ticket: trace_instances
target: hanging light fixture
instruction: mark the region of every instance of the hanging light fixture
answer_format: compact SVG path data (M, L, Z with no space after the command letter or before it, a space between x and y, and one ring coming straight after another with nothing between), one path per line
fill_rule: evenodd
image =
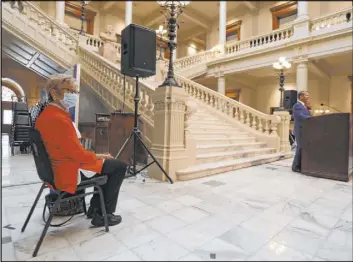
M291 64L287 61L285 57L280 57L278 61L278 62L273 63L273 68L277 70L279 70L280 74L279 73L280 79L279 77L280 83L280 89L279 87L280 95L280 107L276 110L279 111L284 111L284 94L283 96L284 90L284 79L285 81L284 71L289 69L291 68Z
M169 37L168 45L170 52L168 71L166 78L161 86L175 86L180 87L176 81L174 77L173 58L173 53L177 45L175 40L176 36L177 26L178 28L177 18L182 14L184 9L191 1L157 1L157 3L164 9L160 12L163 13L166 18L168 22L168 39Z
M85 33L84 34L84 29L85 13L85 6L91 1L81 1L81 26L80 35L84 35Z

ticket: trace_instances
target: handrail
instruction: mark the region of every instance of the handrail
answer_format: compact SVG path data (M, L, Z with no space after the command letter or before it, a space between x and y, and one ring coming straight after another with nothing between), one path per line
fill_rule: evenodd
M30 7L34 9L53 24L60 29L66 34L76 41L76 42L78 41L77 37L76 37L72 34L71 34L69 30L66 29L69 29L65 27L60 24L54 19L49 16L41 9L35 5L31 3L28 1L21 1L21 2L26 4L30 6ZM24 11L26 11L25 9Z
M353 8L349 7L336 12L313 19L310 22L310 27L311 31L316 31L321 29L322 28L329 27L333 25L345 23L343 22L352 22L352 14Z
M277 131L280 120L279 116L265 114L239 102L225 96L219 93L197 83L182 76L178 74L174 74L176 79L190 96L213 108L227 116L238 121L243 124L257 131L262 135L278 136Z

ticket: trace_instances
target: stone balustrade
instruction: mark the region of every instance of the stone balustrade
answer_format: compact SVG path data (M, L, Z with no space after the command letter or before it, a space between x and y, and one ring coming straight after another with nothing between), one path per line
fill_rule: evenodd
M258 134L261 137L274 138L273 144L278 148L279 139L278 130L281 119L280 117L273 115L268 115L256 110L252 108L227 97L219 93L186 78L176 74L175 78L179 84L183 87L188 95L213 109L219 113L240 123L252 130L254 134Z
M123 102L125 100L125 105L131 113L134 109L134 99L136 88L135 79L126 76L125 81L125 89L124 86L124 76L120 71L116 65L98 54L91 51L85 47L80 46L78 54L83 70L83 75L87 75L88 81L93 81L94 83L88 82L95 91L109 106L115 110L120 109ZM145 85L140 80L139 85L139 95L140 99L139 106L139 112L142 120L148 125L145 125L146 140L149 141L153 131L153 113L154 105L152 99L153 89Z
M293 31L293 26L291 26L281 29L275 30L270 33L254 37L251 38L246 40L240 41L232 41L226 44L225 49L225 53L228 55L241 51L248 49L252 49L258 47L267 45L273 43L277 43L282 42L287 39L291 38L293 35L294 29Z
M210 49L212 50L208 50L200 52L192 56L189 56L177 59L174 63L174 69L175 71L179 71L191 66L193 66L199 64L205 63L215 58L221 54L221 51L217 49Z
M353 8L351 7L350 7L343 10L315 19L311 20L310 27L311 31L316 31L320 30L324 28L328 28L335 25L346 23L351 23L352 25L352 14Z
M78 44L77 38L65 27L61 25L49 16L42 10L30 2L26 1L7 1L2 3L3 16L10 15L10 13L17 12L22 15L16 17L26 23L27 21L33 25L36 28L46 35L48 35L56 39L54 40L64 45L68 49L72 52L76 52Z

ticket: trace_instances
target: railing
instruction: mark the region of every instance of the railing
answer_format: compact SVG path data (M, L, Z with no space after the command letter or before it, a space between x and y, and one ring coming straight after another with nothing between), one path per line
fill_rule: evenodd
M267 135L276 137L278 136L277 132L278 126L280 122L280 118L276 116L272 115L268 115L254 109L238 102L223 95L188 79L183 77L179 75L176 75L176 79L180 85L184 88L188 95L208 106L213 108L231 118L238 121L243 124L253 129L263 135Z
M291 38L293 35L294 29L293 31L293 26L291 26L281 29L275 30L270 33L254 37L251 38L246 40L240 41L233 41L226 44L225 49L225 53L227 54L231 54L244 50L266 45L271 43L282 42L287 39Z
M335 25L351 22L352 24L352 7L350 7L332 14L326 15L322 17L315 19L312 20L310 25L311 31L315 31L320 30L324 28L328 28Z
M26 16L30 23L34 24L36 28L38 28L47 35L54 37L57 41L63 44L68 49L73 52L76 52L78 41L74 35L69 32L69 30L58 23L50 17L42 10L31 3L27 1L6 1L2 2L3 7L3 17L4 15L4 9L11 10L18 10L18 12Z
M210 60L220 55L221 53L221 51L217 49L213 50L208 50L200 52L192 56L189 56L177 59L174 63L174 68L177 72L178 71L182 70L190 66L196 65L198 64L205 63Z
M124 92L124 77L115 64L84 47L80 46L78 54L84 70L97 81L100 86L104 86L108 92L104 92L103 88L97 87L97 90L103 99L113 108L118 109L119 105L119 100L121 101L124 96L126 97L125 103L132 111L134 108L135 80L129 77L126 77L125 82L125 95ZM143 120L147 122L153 128L153 110L152 93L155 91L140 82L139 84L140 96L141 100L139 104L139 111Z

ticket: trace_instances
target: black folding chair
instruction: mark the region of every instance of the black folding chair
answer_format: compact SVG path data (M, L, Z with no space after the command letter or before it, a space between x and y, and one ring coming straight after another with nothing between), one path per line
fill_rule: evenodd
M31 145L38 175L43 182L43 184L40 189L32 206L24 224L20 232L24 232L29 221L41 195L44 189L49 185L56 191L57 197L54 205L52 209L49 209L49 217L46 223L39 240L32 255L35 258L37 254L45 236L53 218L59 206L62 202L83 197L89 195L98 193L100 197L101 206L105 224L105 231L108 233L109 229L104 200L103 192L101 186L107 183L107 176L101 176L92 178L88 180L83 181L79 184L77 188L77 192L83 191L84 193L79 194L72 196L68 193L63 191L57 190L54 183L54 177L51 164L46 150L41 138L39 131L33 128L30 128L30 147ZM94 187L99 191L95 191L86 193L83 189Z

